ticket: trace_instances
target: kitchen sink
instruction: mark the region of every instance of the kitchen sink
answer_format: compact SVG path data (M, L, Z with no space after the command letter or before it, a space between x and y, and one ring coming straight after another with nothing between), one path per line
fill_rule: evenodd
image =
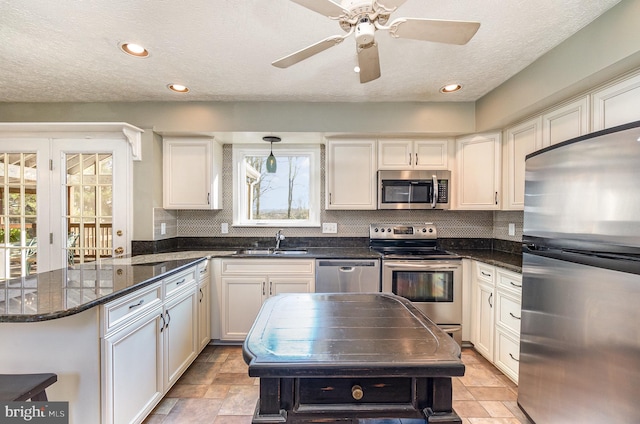
M260 249L242 249L237 251L237 254L246 255L258 255L262 256L267 255L274 255L278 256L282 255L286 256L287 255L297 255L306 254L307 250L304 249L288 250Z

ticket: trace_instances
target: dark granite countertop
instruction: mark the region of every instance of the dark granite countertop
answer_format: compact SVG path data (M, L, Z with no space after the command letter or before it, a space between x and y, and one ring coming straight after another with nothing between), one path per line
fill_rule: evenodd
M522 255L520 254L487 249L449 249L448 251L462 257L475 260L506 269L513 272L522 273Z
M199 256L176 259L167 259L159 257L150 258L146 261L120 258L97 262L92 262L70 267L13 279L0 281L0 322L29 322L44 321L69 316L108 302L195 264L207 257L204 253Z
M377 259L381 257L379 253L366 247L306 247L298 249L292 248L286 249L282 249L283 252L290 251L300 252L303 251L305 253L285 254L280 254L268 253L263 249L258 248L257 251L265 251L264 254L258 253L246 254L239 250L235 253L229 256L235 258L282 258L293 259L297 258L302 259L321 259L325 258L340 259Z

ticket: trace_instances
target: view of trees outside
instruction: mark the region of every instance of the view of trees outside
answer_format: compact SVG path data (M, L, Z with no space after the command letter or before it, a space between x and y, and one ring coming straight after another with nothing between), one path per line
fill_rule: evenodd
M278 155L277 160L277 169L275 173L268 173L266 169L266 156L245 156L247 170L246 174L250 209L248 218L256 220L264 219L275 220L281 219L292 220L304 220L309 219L309 210L310 158L306 156L290 156Z

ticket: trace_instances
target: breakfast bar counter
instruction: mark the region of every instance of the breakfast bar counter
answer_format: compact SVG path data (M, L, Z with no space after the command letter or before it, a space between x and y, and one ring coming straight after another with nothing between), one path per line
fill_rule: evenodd
M452 377L464 375L464 366L460 359L460 348L451 338L403 298L391 294L373 293L334 293L330 294L289 294L274 296L265 302L243 346L243 352L251 377L260 377L260 396L252 423L296 423L368 418L410 418L439 423L461 423L460 419L452 408Z

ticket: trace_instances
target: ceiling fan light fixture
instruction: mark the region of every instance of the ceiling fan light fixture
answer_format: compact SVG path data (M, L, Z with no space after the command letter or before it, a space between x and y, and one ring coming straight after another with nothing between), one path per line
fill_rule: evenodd
M461 89L463 85L455 83L453 84L449 84L444 86L439 90L443 93L449 93L457 91Z
M262 140L271 143L271 149L270 154L267 158L266 164L266 168L268 173L275 173L277 170L277 161L272 151L272 146L274 142L280 142L282 138L275 136L264 136Z
M175 84L168 84L167 87L171 90L178 93L186 93L190 91L189 88L183 85L173 83Z
M141 58L145 58L149 56L149 51L142 46L138 44L134 43L120 43L119 46L122 51L127 54L136 57Z

